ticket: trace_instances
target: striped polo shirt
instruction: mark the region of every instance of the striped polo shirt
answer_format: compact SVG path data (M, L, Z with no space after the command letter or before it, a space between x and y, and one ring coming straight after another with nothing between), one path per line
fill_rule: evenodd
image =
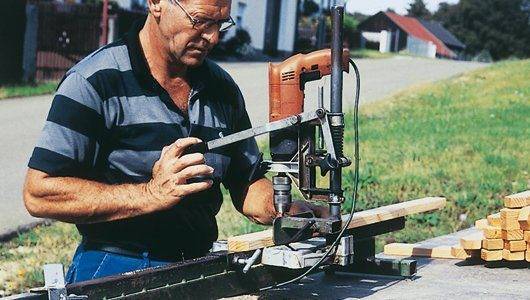
M189 97L188 114L183 114L176 106L168 94L151 75L141 49L138 35L144 22L137 22L125 37L94 52L67 72L55 95L43 130L29 162L29 167L56 176L67 176L83 178L111 184L148 182L151 178L153 166L160 156L162 148L181 138L191 136L207 141L251 127L241 92L231 77L215 63L206 59L202 65L188 70L188 78L192 87ZM214 168L214 184L211 189L187 197L169 210L122 220L92 224L81 224L77 226L84 239L111 243L136 245L163 257L181 256L190 257L203 254L217 238L217 226L215 218L222 203L221 182L231 193L248 187L253 167L259 162L259 150L253 138L205 155L206 164Z

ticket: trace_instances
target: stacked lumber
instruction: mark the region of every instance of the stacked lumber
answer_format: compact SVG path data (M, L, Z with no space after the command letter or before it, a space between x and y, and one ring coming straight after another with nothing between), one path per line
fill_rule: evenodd
M504 207L500 212L492 214L475 222L475 229L466 230L459 240L444 241L436 243L430 243L426 242L413 244L397 243L388 244L384 246L384 254L389 255L412 256L455 259L480 258L485 261L530 261L530 190L516 194L504 197Z
M486 219L477 220L474 225L482 231L461 238L460 243L461 248L469 252L480 252L481 259L487 262L498 261L526 261L530 262L530 190L504 197L504 207L497 213L489 215Z

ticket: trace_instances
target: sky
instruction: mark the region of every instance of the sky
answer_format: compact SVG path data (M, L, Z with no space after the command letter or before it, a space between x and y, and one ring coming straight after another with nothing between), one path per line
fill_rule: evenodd
M351 13L355 12L359 12L368 15L372 15L380 11L384 11L390 8L394 9L397 13L401 14L405 14L410 2L413 0L348 0L346 3L346 11ZM458 0L423 0L427 4L427 8L432 12L436 11L439 3L444 2L453 4L458 2Z

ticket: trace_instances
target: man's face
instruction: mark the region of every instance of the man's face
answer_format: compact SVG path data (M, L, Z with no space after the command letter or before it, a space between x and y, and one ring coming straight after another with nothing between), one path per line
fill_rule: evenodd
M171 0L161 0L160 4L162 7L159 23L160 31L175 62L180 63L189 67L195 67L201 64L208 53L219 41L219 27L214 25L207 29L203 30L199 30L193 26L191 21L182 8L177 5ZM229 18L230 12L231 0L186 0L180 2L183 8L194 18L198 20L211 20L215 21Z

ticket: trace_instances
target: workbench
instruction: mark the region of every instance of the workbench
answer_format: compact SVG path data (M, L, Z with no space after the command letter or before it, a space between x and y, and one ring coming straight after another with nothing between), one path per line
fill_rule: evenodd
M360 276L353 274L336 274L332 276L328 276L323 273L315 274L305 279L302 283L258 294L235 297L229 299L343 299L347 298L386 299L491 299L530 299L530 270L527 265L521 268L514 266L507 267L487 268L482 261L466 261L447 259L434 259L415 257L418 263L418 270L416 276L411 279L407 279L385 276ZM457 244L460 238L472 232L474 228L424 241L435 244L444 245ZM387 257L381 253L377 257Z

